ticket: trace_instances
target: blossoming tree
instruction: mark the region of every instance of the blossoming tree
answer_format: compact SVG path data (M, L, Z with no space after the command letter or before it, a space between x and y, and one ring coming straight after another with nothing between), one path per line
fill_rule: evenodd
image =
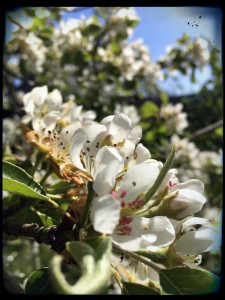
M217 292L220 287L220 279L204 262L207 253L220 250L221 242L221 229L213 218L203 213L209 202L204 186L211 183L209 173L207 179L195 170L202 170L214 164L217 174L221 175L221 166L217 153L213 151L201 151L183 133L189 125L187 114L182 103L168 103L168 95L159 89L157 81L166 79L173 70L184 73L191 69L193 81L196 68L201 68L210 62L210 42L202 38L192 40L185 34L182 41L183 48L169 48L165 57L160 58L158 62L153 62L148 49L140 39L129 44L128 39L138 22L138 17L134 8L95 8L95 15L87 19L73 19L61 22L61 14L77 8L49 7L45 9L39 8L23 8L23 13L32 18L32 24L26 28L12 14L8 13L8 21L18 26L11 40L6 42L4 69L4 110L14 113L4 120L3 204L4 256L4 283L7 290L15 293L92 294L162 295L167 294L190 295ZM147 96L160 94L160 105L153 101L145 101ZM22 266L16 265L14 270L12 262L19 253ZM155 128L149 128L150 118L156 119ZM59 22L57 26L51 25L52 19ZM175 169L176 160L181 163ZM156 143L150 151L155 138Z

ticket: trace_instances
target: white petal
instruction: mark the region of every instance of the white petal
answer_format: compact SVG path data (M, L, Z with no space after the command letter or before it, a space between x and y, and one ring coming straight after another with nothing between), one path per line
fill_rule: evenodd
M116 143L124 141L122 140L126 138L130 132L131 127L131 123L130 119L126 115L122 113L117 113L113 118L111 123L109 127L109 132L108 132L112 137L112 143Z
M185 254L192 255L199 254L210 250L215 247L219 247L220 242L220 236L217 231L210 228L201 228L198 230L189 232L181 236L175 245L175 250L178 254L185 255Z
M117 147L117 148L122 156L125 160L127 162L132 156L135 149L135 145L133 143L126 139L124 144L121 148Z
M190 216L200 211L207 200L204 196L196 191L189 189L181 189L178 196L171 200L169 204L171 209L176 210L180 210L179 214L179 218L185 218L186 216Z
M135 216L137 217L133 217L133 221L128 225L133 229L129 235L122 235L115 232L113 235L113 239L116 244L121 248L127 251L137 251L142 249L146 249L152 251L157 251L159 248L168 246L174 241L175 235L175 231L173 226L167 217L161 216L150 218L146 218Z
M202 194L204 191L204 185L200 180L196 179L192 179L188 180L186 182L177 184L174 188L171 188L171 191L173 191L173 190L178 188L179 189L190 189L198 192Z
M114 117L114 115L109 115L111 116L108 116L103 119L102 120L100 123L101 124L105 126L107 126L105 127L109 130L110 125Z
M128 168L130 168L136 164L139 164L151 158L151 155L149 151L143 144L139 143L136 147L134 154L134 157L136 158L131 159L128 164Z
M33 114L34 112L35 107L32 95L30 94L32 93L28 93L24 95L23 100L24 109L26 113Z
M76 167L84 171L86 171L86 170L83 166L80 159L80 153L86 141L87 136L86 132L84 128L79 128L79 129L75 131L74 135L72 137L70 147L70 156L73 163Z
M48 93L48 89L47 86L42 86L44 87L39 87L33 88L31 92L27 93L23 98L23 102L25 111L28 113L35 113L35 106L40 107L41 107L46 99Z
M34 117L32 119L32 126L33 130L38 131L36 132L41 132L43 128L45 128L44 122L43 119L42 119L38 116Z
M97 116L96 112L91 110L88 110L90 111L86 111L83 115L83 118L87 120L94 120Z
M55 128L57 120L58 120L59 116L59 112L55 111L52 111L45 115L44 120L44 124L47 131L49 130L51 131Z
M46 102L48 107L48 111L57 110L59 110L61 106L62 102L63 101L62 96L59 90L58 89L54 89L51 93L49 93L46 99Z
M106 195L102 197L97 197L93 199L93 203L90 216L93 226L95 230L96 231L107 234L112 234L115 228L119 221L121 206L119 201L115 199L112 195Z
M133 201L142 193L146 192L154 183L159 173L159 168L157 165L149 163L145 163L147 164L139 164L134 166L126 172L122 183L118 191L118 195L119 199L120 199L126 203L132 202Z
M123 167L123 160L116 148L104 146L98 152L96 156L94 167L92 171L92 177L94 178L94 182L93 187L96 193L101 196L104 195L111 193L115 184L116 177L118 173L122 171Z
M81 128L81 123L77 122L77 123L69 125L64 128L63 129L60 133L59 138L59 147L63 149L63 148L67 148L70 145L71 139L73 135L77 129Z
M171 179L172 178L176 178L177 170L175 169L170 169L163 180L160 187L159 192L159 193L165 191L163 190L167 187L168 183ZM177 188L177 184L173 189L176 190Z
M89 157L91 156L95 157L105 138L107 134L107 130L105 126L104 125L94 124L95 125L91 125L86 128L87 137L86 138L86 142L84 147L84 151L86 152Z
M81 105L74 107L71 112L71 121L82 121L81 111L82 111L83 106Z
M205 218L196 217L192 217L190 218L189 218L185 221L183 222L182 226L182 230L183 230L188 227L190 226L199 225L204 225L209 224L209 220Z
M141 126L134 126L131 130L127 138L132 142L135 144L137 144L140 140L142 136L142 130Z
M40 107L43 105L46 100L48 94L48 90L47 86L42 86L44 87L37 87L33 89L32 90L30 96L31 97L33 98L34 104L35 106Z

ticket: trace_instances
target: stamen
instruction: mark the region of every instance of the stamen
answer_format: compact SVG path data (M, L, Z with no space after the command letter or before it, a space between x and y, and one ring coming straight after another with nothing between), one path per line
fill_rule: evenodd
M126 190L122 191L120 197L123 198L126 196L126 191L124 191Z
M129 235L132 231L132 228L129 226L124 226L120 228L121 232L125 234L125 235Z

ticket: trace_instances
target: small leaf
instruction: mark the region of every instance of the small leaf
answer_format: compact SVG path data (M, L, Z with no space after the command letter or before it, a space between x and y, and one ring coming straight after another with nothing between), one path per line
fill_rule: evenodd
M28 294L51 294L55 292L53 287L52 286L50 278L51 274L49 271L49 268L45 267L45 268L40 269L33 272L29 277L26 284L25 288L25 292Z
M207 271L200 269L193 269L182 267L177 267L179 268L166 269L160 270L160 283L164 292L167 294L180 295L197 295L204 294L219 292L220 282L219 278L215 275Z
M123 282L123 288L124 286L123 293L126 295L160 295L160 293L153 289L143 285L139 284L137 284L129 282Z
M53 271L54 283L59 293L68 294L101 294L105 292L109 280L111 275L110 263L111 245L111 239L105 237L101 239L97 238L97 249L92 247L84 242L67 242L66 245L67 250L69 250L74 259L78 261L81 268L81 275L77 282L73 285L71 285L65 280L65 276L61 271L61 257L55 256L52 261ZM94 240L92 239L91 243L94 243Z
M148 118L153 116L157 116L157 115L159 111L159 109L157 105L153 103L149 102L145 102L141 107L140 110L141 116L144 118Z
M67 250L68 250L74 259L79 265L82 261L83 256L88 255L95 256L95 253L92 247L87 244L83 242L74 241L72 242L68 242L66 245Z
M49 200L40 184L35 181L30 175L21 168L11 163L4 161L3 162L3 190L7 190L7 191L25 196L42 200Z

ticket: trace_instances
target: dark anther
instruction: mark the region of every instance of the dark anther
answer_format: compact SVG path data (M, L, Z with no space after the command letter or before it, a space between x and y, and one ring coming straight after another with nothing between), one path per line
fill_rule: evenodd
M132 185L135 186L136 186L136 182L132 182Z

